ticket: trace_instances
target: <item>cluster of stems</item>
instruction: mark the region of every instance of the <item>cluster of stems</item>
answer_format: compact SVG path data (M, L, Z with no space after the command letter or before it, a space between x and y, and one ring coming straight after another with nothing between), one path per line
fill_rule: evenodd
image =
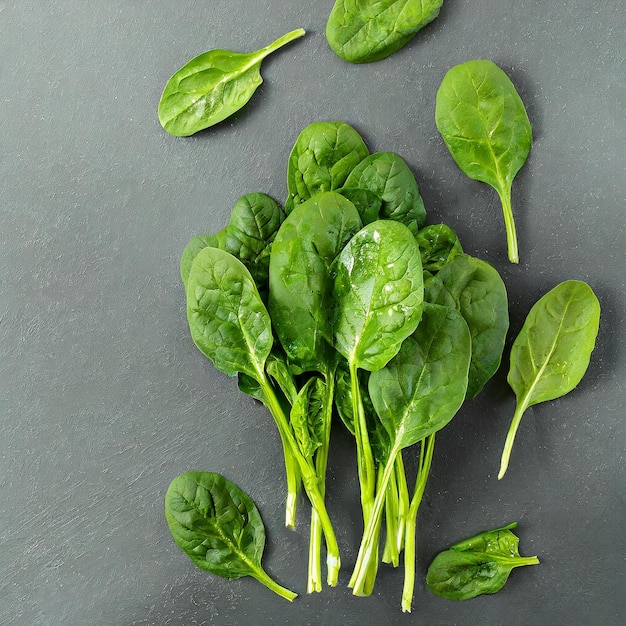
M404 551L404 584L402 598L402 610L408 613L411 609L415 579L415 540L417 516L424 492L433 456L435 437L434 433L421 440L415 485L411 496L409 493L402 448L392 444L385 459L377 463L372 450L357 369L352 367L350 373L354 433L356 441L361 501L364 529L356 562L349 583L355 596L369 596L373 590L380 560L395 567L400 565L400 556ZM385 522L385 540L381 557L380 550L383 521Z
M315 455L314 459L308 458L303 454L297 442L284 405L280 400L270 380L264 375L260 382L267 406L275 420L282 441L285 464L287 488L286 513L285 523L287 527L295 528L297 501L302 486L312 506L307 592L322 591L321 554L324 540L326 546L327 558L327 585L336 586L341 563L336 537L325 504L325 478L330 436L330 426L332 411L332 398L334 387L334 377L326 377L322 442Z

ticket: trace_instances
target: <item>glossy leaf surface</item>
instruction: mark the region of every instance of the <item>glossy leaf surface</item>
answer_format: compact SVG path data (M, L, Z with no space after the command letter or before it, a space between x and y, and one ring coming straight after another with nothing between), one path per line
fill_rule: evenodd
M367 225L352 238L341 252L334 266L333 298L335 305L334 335L336 348L351 365L371 371L381 368L397 353L402 342L415 330L421 316L423 297L423 283L421 261L418 245L408 228L400 223L388 220L380 220Z
M336 0L326 25L326 37L331 48L340 58L353 63L364 63L384 59L408 43L416 33L438 16L443 0Z
M510 530L516 527L516 522L505 527L485 532L455 544L449 549L437 555L429 567L426 578L426 586L436 595L453 600L465 600L484 594L493 594L504 586L513 568L540 563L537 557L521 557L518 548L519 538Z
M510 356L510 367L507 379L517 398L516 409L503 452L499 479L503 476L507 468L516 432L522 417L527 408L533 405L558 398L572 391L578 384L587 370L598 332L600 316L600 303L589 285L581 281L569 280L558 285L543 296L531 309L518 336L513 343Z
M398 354L382 369L371 373L369 380L369 393L374 407L393 442L402 449L412 445L444 427L455 415L465 398L471 351L471 338L466 322L455 309L425 303L421 320L415 332L403 342Z
M285 35L263 49L249 53L237 53L224 50L212 50L195 57L187 63L170 78L165 87L158 108L158 114L161 125L169 133L176 136L188 136L221 122L243 107L250 99L263 80L260 73L262 61L270 54L291 41L304 35L305 31L300 28Z
M296 207L284 221L273 244L270 262L270 287L269 308L275 331L290 360L302 370L317 369L328 359L332 337L329 312L330 278L330 266L347 242L361 227L361 220L354 206L342 196L332 191L319 194Z
M600 307L597 297L585 282L571 280L560 284L543 296L531 309L517 338L512 346L510 359L511 363L508 381L519 400L528 406L558 398L573 390L578 384L587 370L599 327Z

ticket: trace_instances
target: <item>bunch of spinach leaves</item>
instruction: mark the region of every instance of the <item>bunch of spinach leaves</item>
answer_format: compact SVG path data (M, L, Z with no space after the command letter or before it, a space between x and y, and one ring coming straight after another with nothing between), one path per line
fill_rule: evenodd
M372 593L380 560L398 567L401 553L405 552L405 585L401 607L410 611L414 585L416 519L433 456L435 434L452 419L465 399L477 394L499 365L508 326L507 294L495 268L464 253L455 232L443 224L425 226L426 213L415 177L404 159L393 152L370 153L360 134L345 122L313 122L299 134L289 157L287 168L287 196L283 207L264 193L247 194L237 201L226 226L221 232L192 237L181 258L181 276L186 287L188 324L197 347L225 374L238 376L239 389L265 404L274 418L283 445L287 487L286 525L295 526L298 495L302 488L312 504L307 591L322 590L321 555L325 544L327 556L327 583L336 585L341 558L325 502L325 478L333 417L338 414L355 438L364 532L350 585L357 596ZM419 459L413 490L405 468L406 449Z

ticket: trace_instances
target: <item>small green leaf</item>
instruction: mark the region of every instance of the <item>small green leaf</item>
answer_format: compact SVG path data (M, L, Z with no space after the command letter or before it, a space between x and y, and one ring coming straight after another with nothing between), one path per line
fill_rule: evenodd
M511 571L517 567L538 564L538 557L521 557L518 550L519 539L510 530L516 527L516 522L492 531L487 531L458 543L437 555L429 567L426 578L426 585L435 595L452 600L465 600L484 594L492 594L500 590L506 582Z
M257 508L249 496L233 483L216 473L204 472L187 472L175 478L170 485L165 496L165 516L173 538L177 544L199 568L228 579L236 579L246 576L252 576L282 597L292 601L297 595L274 582L261 567L261 560L265 543L265 529Z
M269 55L281 47L305 34L304 29L297 29L285 35L263 49L250 53L237 53L224 50L212 50L204 53L189 61L169 79L159 102L158 113L160 123L167 132L175 136L188 136L222 121L243 107L250 99L263 80L260 73L262 61Z
M436 98L436 124L448 149L459 167L470 178L489 184L498 192L502 204L507 235L509 259L516 264L519 260L516 232L511 206L511 188L514 177L525 162L531 148L532 130L524 105L513 84L505 72L489 60L472 60L451 68L443 79Z
M314 376L308 380L300 390L291 410L290 421L301 452L305 458L312 459L316 451L324 442L325 414L324 402L325 392L324 382L318 377Z
M463 252L460 242L457 236L451 228L444 224L436 224L423 227L417 233L416 237L421 253L423 270L431 275L434 275L441 270L444 265L455 257Z
M517 398L516 410L505 444L498 478L502 478L507 468L515 436L522 416L528 407L561 397L574 389L582 379L588 367L598 332L600 316L600 305L590 286L581 281L569 280L558 285L542 297L531 309L518 336L511 347L508 381Z

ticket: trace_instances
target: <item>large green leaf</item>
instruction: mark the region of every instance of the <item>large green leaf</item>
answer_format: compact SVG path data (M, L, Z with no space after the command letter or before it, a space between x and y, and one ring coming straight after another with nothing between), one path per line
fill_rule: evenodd
M355 207L339 194L332 192L319 194L296 207L283 222L272 247L270 262L270 284L269 309L275 331L291 362L302 370L315 369L320 372L329 358L332 335L329 316L330 266L347 242L361 227L361 221Z
M373 62L387 57L407 44L417 32L437 17L444 0L336 0L326 25L326 36L331 49L343 60L354 63Z
M352 238L344 248L334 264L333 298L335 303L334 344L336 348L352 366L372 371L382 368L398 351L402 343L416 328L421 316L423 297L423 280L419 247L409 229L400 223L388 220L380 220L367 225Z
M383 369L373 372L369 379L369 393L373 404L395 447L404 448L414 444L442 428L453 418L465 399L471 351L470 333L464 318L452 308L425 303L421 320L415 332L404 341L399 352Z

